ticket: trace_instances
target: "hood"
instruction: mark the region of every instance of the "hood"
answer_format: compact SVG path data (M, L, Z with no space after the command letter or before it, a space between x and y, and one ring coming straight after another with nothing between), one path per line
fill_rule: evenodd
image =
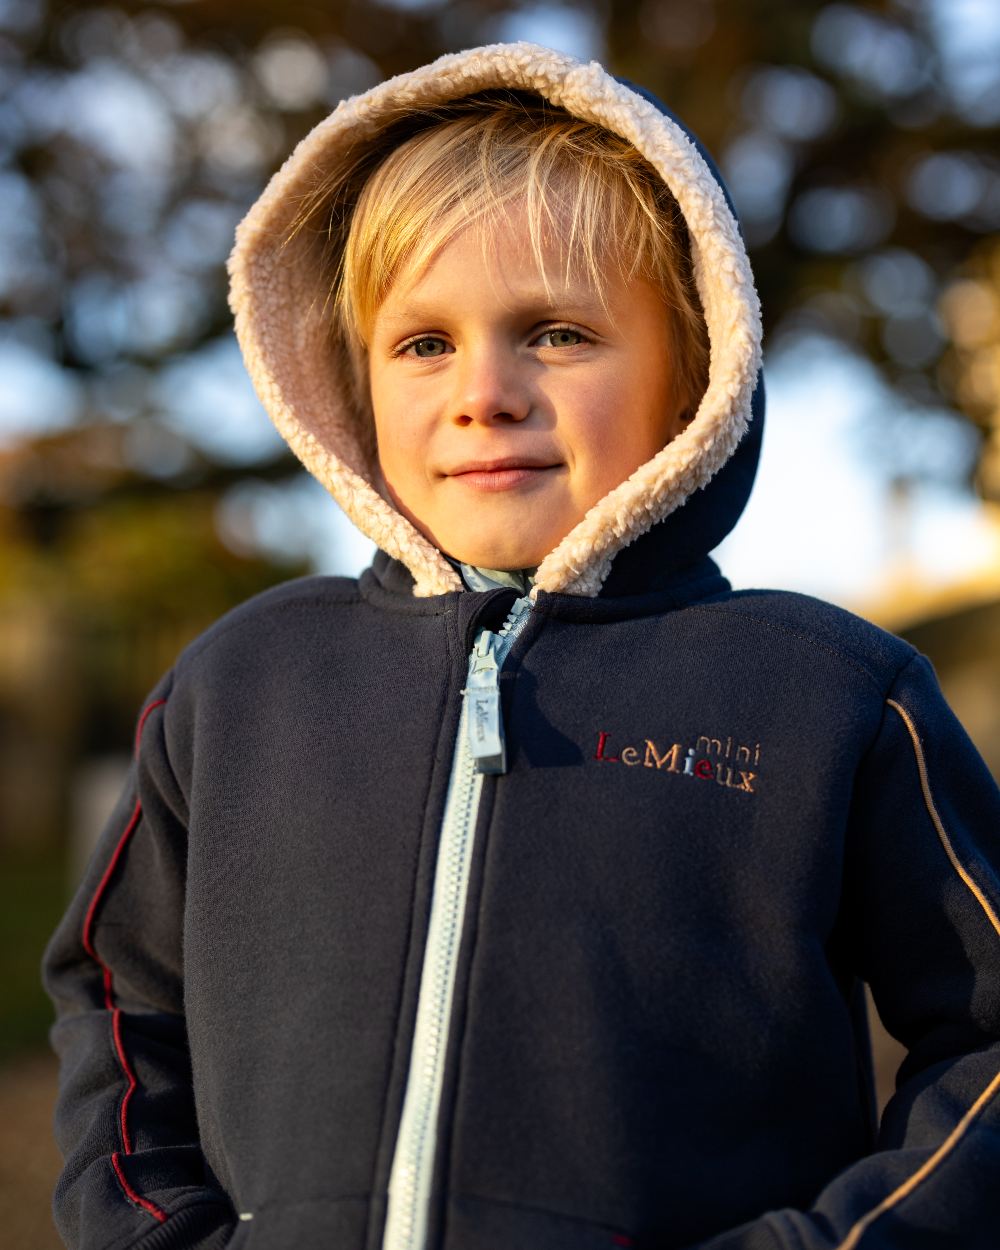
M760 310L747 255L722 179L693 135L655 97L612 76L603 68L531 43L490 45L446 56L347 100L300 141L240 223L228 266L236 333L252 383L275 426L305 467L329 492L361 532L410 571L415 596L429 596L463 588L454 566L379 491L377 470L344 353L331 340L313 241L302 231L289 237L296 213L334 163L357 159L358 145L374 145L405 109L439 104L489 89L506 88L531 92L630 141L664 179L687 221L694 273L710 340L709 382L696 415L676 438L593 506L537 567L534 588L552 593L598 596L617 554L656 525L658 550L677 568L704 556L730 531L746 504L756 468L763 417Z

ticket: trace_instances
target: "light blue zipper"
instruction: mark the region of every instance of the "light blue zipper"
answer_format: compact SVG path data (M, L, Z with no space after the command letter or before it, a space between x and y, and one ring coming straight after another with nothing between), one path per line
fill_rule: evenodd
M526 624L533 600L525 596L515 601L499 634L480 629L472 648L439 839L428 934L426 942L403 1110L391 1169L383 1250L425 1250L430 1189L434 1163L438 1116L460 938L462 930L474 834L484 775L506 772L506 753L499 692L499 672L514 641Z

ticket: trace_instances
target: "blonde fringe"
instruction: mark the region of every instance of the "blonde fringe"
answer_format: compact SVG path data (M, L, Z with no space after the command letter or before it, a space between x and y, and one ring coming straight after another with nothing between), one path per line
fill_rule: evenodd
M297 145L241 222L228 263L229 296L237 337L257 394L290 448L364 534L411 572L418 598L461 589L461 580L441 553L384 497L371 444L371 422L356 399L344 361L349 352L331 317L321 311L330 295L321 282L343 242L360 189L386 154L458 104L493 92L544 101L625 140L652 166L678 205L690 245L693 273L711 347L707 387L691 420L659 453L592 507L538 567L534 586L545 592L589 596L598 594L615 555L709 482L735 450L751 419L751 400L761 361L760 309L745 248L722 189L682 126L594 62L588 64L536 44L495 44L451 54L344 101Z
M419 273L448 242L467 226L478 225L486 251L499 225L517 205L525 208L530 245L547 294L552 295L552 277L546 248L555 243L561 252L563 281L580 272L604 301L610 265L628 282L640 276L657 287L670 311L676 386L687 412L693 413L708 383L708 336L693 277L685 226L678 207L656 172L625 139L536 98L530 102L512 92L487 92L427 112L423 127L375 161L352 162L321 178L292 221L285 243L309 227L321 241L326 293L323 311L331 307L330 332L348 347L357 392L364 392L365 349L375 315L393 283L405 272Z

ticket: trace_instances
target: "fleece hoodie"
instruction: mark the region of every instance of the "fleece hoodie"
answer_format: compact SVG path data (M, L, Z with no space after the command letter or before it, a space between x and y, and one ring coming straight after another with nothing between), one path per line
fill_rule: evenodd
M138 711L132 768L80 889L45 954L62 1074L55 1126L65 1160L54 1209L66 1245L84 1250L680 1250L997 1250L1000 1233L1000 795L939 690L930 664L903 641L817 599L773 591L733 591L708 554L739 518L753 481L763 420L758 303L740 234L718 174L686 128L660 103L599 67L518 43L453 54L345 102L298 145L239 227L230 267L237 333L258 393L288 444L381 551L359 580L315 575L286 582L236 607L183 650ZM595 506L540 564L530 597L502 586L466 590L456 568L385 500L322 309L310 238L285 239L295 211L325 169L374 143L408 110L502 86L536 93L631 140L668 183L686 218L712 352L708 391L687 429ZM908 1054L880 1126L875 1113L862 981ZM504 751L470 764L465 707L481 696L484 722L504 732Z

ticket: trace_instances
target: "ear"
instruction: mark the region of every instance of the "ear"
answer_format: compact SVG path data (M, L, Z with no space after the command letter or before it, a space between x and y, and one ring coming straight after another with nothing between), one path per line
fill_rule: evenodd
M686 396L675 401L675 406L669 426L669 432L666 445L673 441L687 426L693 418L697 410L697 405L690 403Z

